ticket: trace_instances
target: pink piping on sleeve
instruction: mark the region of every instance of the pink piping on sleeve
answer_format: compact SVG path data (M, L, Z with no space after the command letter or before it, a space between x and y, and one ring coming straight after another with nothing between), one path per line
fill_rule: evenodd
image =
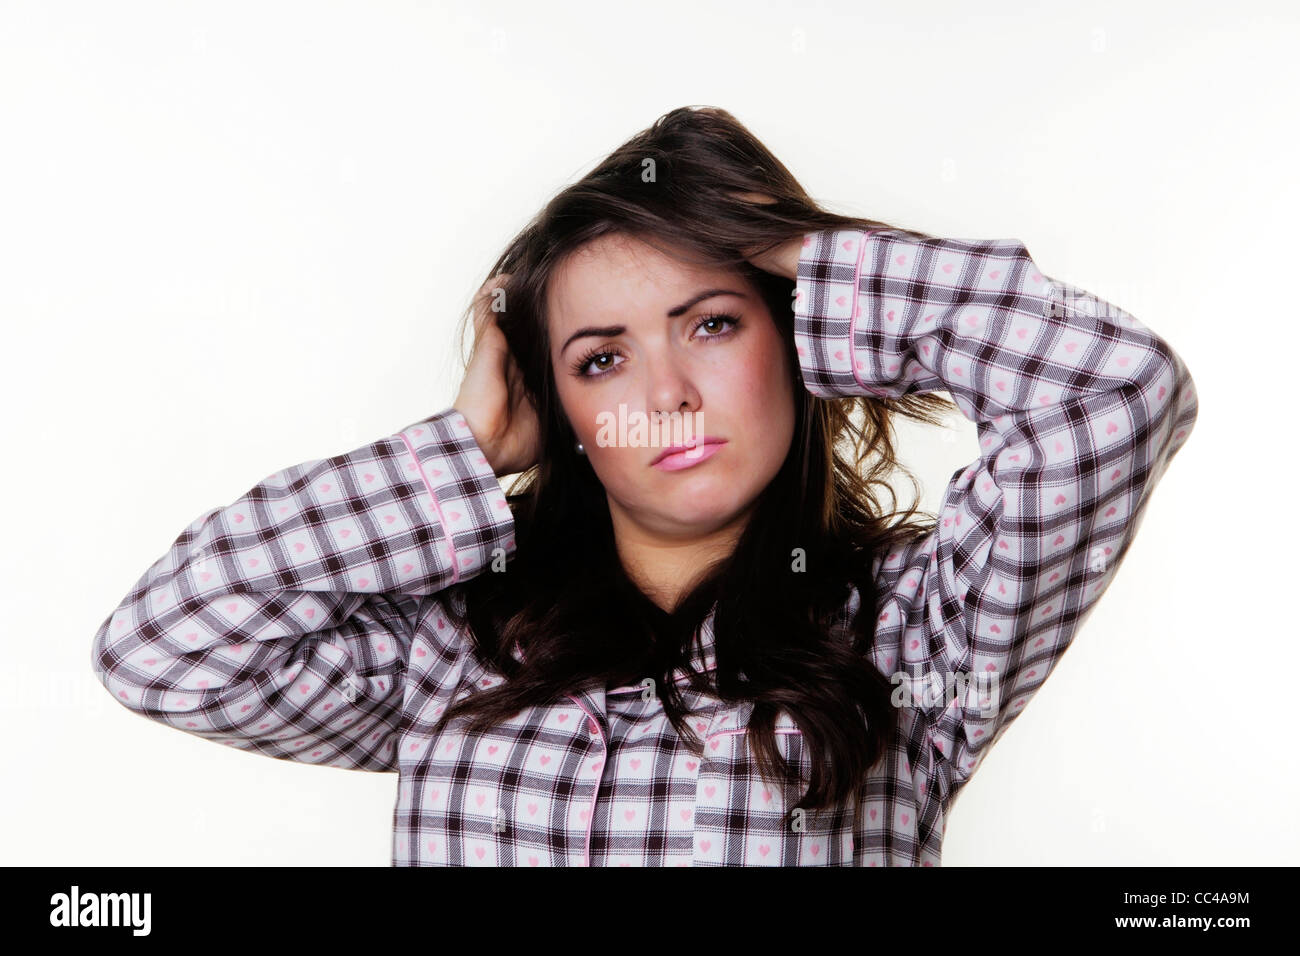
M459 578L459 569L454 546L452 540L451 533L437 497L430 483L423 467L413 447L404 433L399 433L414 461L431 498L438 515L440 528L446 539L452 570L452 579L451 584L455 584Z
M850 326L849 356L852 374L855 380L860 387L874 394L878 394L876 389L866 386L858 374L856 356L854 352L856 340L856 328L861 308L859 282L867 244L867 238L871 234L869 230L864 231L859 242L859 250L852 287L853 303Z

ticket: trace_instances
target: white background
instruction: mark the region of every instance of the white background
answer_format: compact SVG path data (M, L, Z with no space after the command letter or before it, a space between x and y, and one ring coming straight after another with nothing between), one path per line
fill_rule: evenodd
M89 648L100 624L193 517L234 499L277 468L350 450L452 404L460 378L451 331L502 246L557 191L664 112L681 105L721 105L747 124L825 206L951 237L1021 239L1044 271L1123 307L1171 343L1191 369L1201 400L1196 430L1159 485L1123 569L1055 672L983 764L950 814L943 864L1283 864L1297 860L1294 736L1295 503L1286 483L1295 448L1297 209L1297 12L1288 2L1047 4L1026 2L609 3L225 2L0 2L0 314L3 318L2 616L0 846L4 864L388 864L396 776L307 766L227 749L129 713L94 679ZM978 456L974 425L958 416L952 431L904 428L905 454L933 512L949 475Z

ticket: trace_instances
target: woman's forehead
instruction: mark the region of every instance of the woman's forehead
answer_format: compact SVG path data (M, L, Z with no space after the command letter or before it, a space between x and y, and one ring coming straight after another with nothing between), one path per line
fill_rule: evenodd
M688 262L666 253L635 237L621 234L612 234L595 239L576 250L561 262L548 285L549 310L553 320L582 322L585 313L601 311L601 303L611 296L618 296L620 301L607 303L613 310L626 310L629 298L649 304L685 298L698 289L723 283L744 283L739 271Z

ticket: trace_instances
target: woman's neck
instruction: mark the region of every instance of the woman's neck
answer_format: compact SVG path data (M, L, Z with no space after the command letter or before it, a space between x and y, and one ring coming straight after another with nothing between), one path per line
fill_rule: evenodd
M716 563L732 554L744 528L749 512L715 530L692 537L675 537L658 534L642 527L611 504L611 516L617 553L628 577L650 600L667 613L672 613L694 584Z

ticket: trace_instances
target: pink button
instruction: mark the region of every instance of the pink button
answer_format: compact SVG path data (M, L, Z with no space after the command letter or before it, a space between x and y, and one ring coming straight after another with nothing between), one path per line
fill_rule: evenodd
M599 729L593 718L589 718L589 729L592 734L597 734Z

